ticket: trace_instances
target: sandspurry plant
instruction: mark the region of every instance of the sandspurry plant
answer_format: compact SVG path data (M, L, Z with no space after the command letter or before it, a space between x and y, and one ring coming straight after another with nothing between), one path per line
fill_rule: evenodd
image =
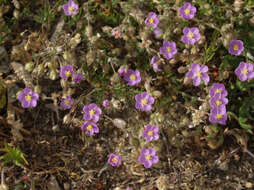
M70 77L72 77L74 73L73 66L71 65L65 65L61 67L60 72L60 77L65 80L69 78Z
M69 96L61 98L61 102L60 106L64 109L70 109L72 106L74 102L74 100Z
M38 93L37 93L33 91L29 88L25 88L22 92L18 94L17 99L21 102L21 106L24 108L27 108L32 107L32 108L37 106L37 101L39 97Z
M115 166L113 167L117 166L121 164L121 157L116 154L110 154L108 159L108 163L113 166Z
M177 52L176 43L174 42L165 41L164 40L163 45L160 49L160 53L162 53L166 59L171 59Z
M208 83L210 79L207 73L208 71L208 67L204 65L200 65L195 63L192 63L191 68L191 69L186 75L186 77L193 79L193 85L195 86L199 86L202 80L206 83Z
M248 64L244 62L240 62L239 66L236 68L235 73L238 76L239 80L244 81L254 78L253 64L252 66L252 64Z
M209 102L212 109L216 108L225 107L226 104L228 104L228 99L225 97L224 97L217 93L218 94L216 94L212 97L210 98Z
M193 19L195 15L196 11L196 7L191 4L192 3L186 2L185 3L183 6L179 8L179 12L180 16L184 19Z
M140 81L141 83L141 78L139 70L136 69L135 71L131 69L128 69L126 73L125 75L124 73L124 80L128 82L128 85L132 86L137 85Z
M238 56L241 55L241 54L244 50L244 45L242 41L240 40L231 40L229 44L229 46L228 50L230 54Z
M153 27L154 28L156 28L159 23L159 20L156 13L152 12L150 12L148 16L148 18L146 18L145 23L146 24Z
M82 74L75 74L73 77L73 81L77 83L81 82L82 78L83 80Z
M143 164L145 168L149 168L154 164L158 163L159 160L157 155L156 154L156 150L154 148L150 148L146 149L144 147L141 151L141 153L138 159L139 162Z
M142 135L146 140L148 142L154 141L159 139L159 133L158 135L159 129L157 126L154 126L150 124L148 124L148 126L147 124L142 132Z
M101 110L96 104L92 103L93 104L85 105L83 108L84 115L83 116L84 120L89 121L98 122L100 116L102 112Z
M193 27L191 28L185 27L183 30L183 34L184 34L181 39L182 42L186 44L190 44L192 45L196 43L196 42L200 40L200 36L199 29L197 27Z
M73 0L69 0L66 4L62 5L62 7L66 16L75 15L78 13L78 4L76 4Z
M157 56L153 56L150 62L150 63L152 66L154 70L154 71L159 72L163 71L162 70L160 67L160 63L158 57Z
M96 133L99 133L99 129L96 124L97 123L95 123L91 121L85 121L81 127L81 129L87 133L88 135L92 135Z
M154 104L154 98L147 93L148 92L144 92L135 96L136 103L135 105L136 109L144 111L150 111L152 108L152 104Z
M226 125L227 117L226 110L225 106L221 106L219 107L213 108L210 113L209 120L212 124L217 124L217 123L222 125Z
M218 94L222 97L226 97L228 94L227 90L225 88L224 84L220 83L212 83L214 84L210 87L209 92L210 97L212 97L216 94Z

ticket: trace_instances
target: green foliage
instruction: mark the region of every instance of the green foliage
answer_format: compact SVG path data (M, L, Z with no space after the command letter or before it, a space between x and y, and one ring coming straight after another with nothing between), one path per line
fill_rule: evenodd
M2 160L3 165L10 163L13 163L18 166L22 166L23 162L24 163L28 165L28 163L26 159L25 158L25 154L21 152L22 151L18 148L13 148L9 145L7 144L6 143L5 148L1 149L0 150L1 151L6 153L4 155L0 157L0 160Z

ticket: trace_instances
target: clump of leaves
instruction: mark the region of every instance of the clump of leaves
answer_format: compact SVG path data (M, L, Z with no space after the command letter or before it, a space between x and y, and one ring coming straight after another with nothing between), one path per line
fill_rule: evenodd
M21 152L22 151L18 148L12 148L10 145L6 144L5 147L6 148L0 149L1 152L5 152L5 154L0 157L1 162L2 160L3 165L5 165L9 163L13 163L18 166L22 166L23 162L24 163L28 165L28 163L25 157L25 154Z

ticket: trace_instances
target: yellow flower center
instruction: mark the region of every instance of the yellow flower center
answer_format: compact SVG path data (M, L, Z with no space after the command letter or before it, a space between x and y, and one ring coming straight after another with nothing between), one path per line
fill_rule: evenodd
M93 116L95 112L93 109L89 111L90 115Z
M167 47L167 51L170 53L171 52L171 48L169 47Z
M244 75L248 74L248 70L247 69L243 69L242 74Z
M201 77L201 72L197 72L196 76L199 77Z
M136 76L133 74L130 75L130 80L136 80Z
M68 100L64 100L65 105L69 105L70 103L70 101Z
M153 136L153 131L149 131L148 134L149 136Z
M74 11L74 8L73 7L69 7L69 11L72 12Z
M191 32L188 33L188 38L192 39L194 36L195 35Z
M239 49L238 45L234 45L233 48L235 51Z
M25 96L26 101L30 101L32 98L32 96L28 94L28 95Z
M216 100L215 104L218 106L222 104L223 103L219 100Z
M185 11L184 11L187 16L190 12L190 9L185 9Z
M141 102L142 104L146 105L147 104L147 100L146 99L142 99Z
M216 119L221 119L222 117L222 115L221 114L217 114L216 117Z
M90 131L92 130L92 124L90 124L87 126L87 130Z
M215 91L215 95L217 93L221 93L221 90L220 89L216 89Z
M115 156L112 160L113 163L117 163L118 161L118 160Z
M68 78L69 77L72 75L70 71L66 71L65 74Z
M152 19L149 19L149 23L152 24L154 23L154 19L150 18Z
M146 160L151 160L151 155L147 155L146 158Z

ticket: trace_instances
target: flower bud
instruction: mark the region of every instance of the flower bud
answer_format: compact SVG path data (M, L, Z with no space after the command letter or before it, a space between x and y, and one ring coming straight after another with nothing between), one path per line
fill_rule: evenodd
M25 70L29 72L32 72L34 68L34 63L33 62L29 62L25 64Z
M18 20L20 16L20 11L16 9L13 11L13 16Z
M66 124L70 124L71 120L72 119L70 114L66 114L63 119L63 123Z
M39 64L37 68L37 72L39 76L40 75L44 73L44 65L43 64Z
M152 92L152 96L156 98L159 98L162 94L160 91L156 90Z
M188 68L184 66L180 66L178 69L178 72L182 74L182 73L186 73L184 72L188 71Z
M18 0L12 0L13 4L16 9L20 9L20 4Z
M56 72L57 71L51 70L50 73L49 78L52 80L56 80L58 75Z
M124 129L126 126L126 122L123 120L119 118L115 118L113 121L113 124L117 127L121 129Z
M39 94L41 93L41 87L38 85L37 84L34 88L34 91Z
M64 60L69 61L67 60L71 60L71 56L72 57L70 52L66 51L65 51L63 55Z
M112 102L113 109L114 108L118 110L121 110L122 108L121 102L118 100L113 99L111 102Z
M72 49L76 47L81 41L81 37L79 33L77 33L72 39L71 37L70 44L70 45Z

